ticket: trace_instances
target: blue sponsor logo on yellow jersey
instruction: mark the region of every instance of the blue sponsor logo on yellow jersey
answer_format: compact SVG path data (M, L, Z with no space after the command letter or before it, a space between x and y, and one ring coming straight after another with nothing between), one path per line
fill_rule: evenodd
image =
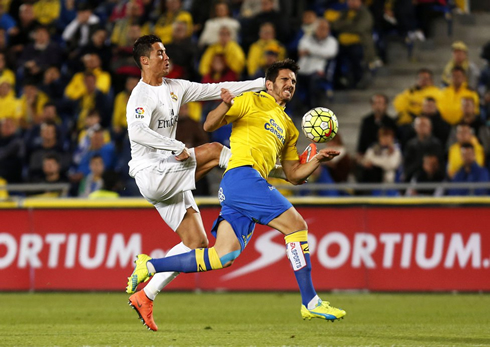
M270 119L269 122L265 123L264 126L265 130L269 131L272 133L284 144L285 140L283 133L284 132L282 128L273 120L275 119Z

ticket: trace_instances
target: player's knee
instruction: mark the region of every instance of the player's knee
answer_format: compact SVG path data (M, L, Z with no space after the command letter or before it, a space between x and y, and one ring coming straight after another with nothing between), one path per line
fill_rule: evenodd
M183 241L184 245L192 249L203 248L208 248L209 244L209 242L206 236L200 236L187 240Z
M211 157L216 160L219 160L220 155L223 148L223 146L221 143L215 142L211 142L213 143L209 143L209 149L212 154Z
M307 230L308 228L306 221L298 214L297 218L294 219L290 226L290 229L294 231L301 230Z
M209 242L207 238L203 238L205 239L200 240L200 248L207 248L209 246Z

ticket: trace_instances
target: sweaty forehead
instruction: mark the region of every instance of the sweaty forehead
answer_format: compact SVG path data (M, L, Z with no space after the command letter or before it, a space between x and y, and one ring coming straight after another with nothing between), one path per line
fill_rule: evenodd
M287 78L296 79L296 76L294 72L288 69L281 69L278 74L278 78Z
M152 44L152 47L153 51L165 50L165 49L164 45L160 42L156 42Z

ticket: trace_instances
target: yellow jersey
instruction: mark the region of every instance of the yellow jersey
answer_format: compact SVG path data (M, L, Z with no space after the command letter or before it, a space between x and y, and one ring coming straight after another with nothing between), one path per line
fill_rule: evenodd
M284 108L277 104L273 96L263 92L246 92L234 98L234 102L224 118L227 124L232 123L232 132L230 137L231 157L226 171L240 166L251 166L258 171L263 178L267 178L268 174L274 167L278 159L282 160L299 160L296 146L299 133L291 118L284 112Z

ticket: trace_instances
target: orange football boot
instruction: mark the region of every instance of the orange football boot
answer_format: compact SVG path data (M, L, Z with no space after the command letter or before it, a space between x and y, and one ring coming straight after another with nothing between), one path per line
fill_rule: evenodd
M142 322L149 330L156 331L158 330L158 328L154 321L153 316L153 301L148 298L143 290L141 290L130 296L128 304L134 309L135 309L138 315Z
M310 143L305 149L299 158L300 158L300 163L303 164L304 164L310 161L317 153L317 147L315 143Z

